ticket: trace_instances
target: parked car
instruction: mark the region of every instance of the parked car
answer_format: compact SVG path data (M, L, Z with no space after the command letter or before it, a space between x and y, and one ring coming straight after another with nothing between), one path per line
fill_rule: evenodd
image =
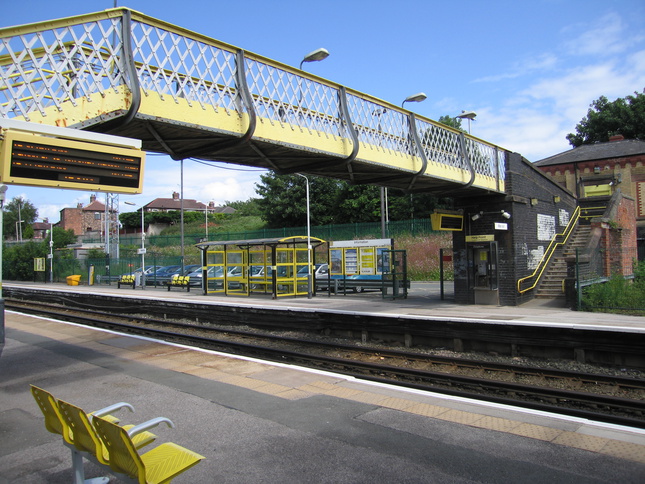
M146 280L147 284L152 285L163 285L170 281L171 277L181 271L181 265L170 265L168 266L164 266L158 269L150 274L146 275Z
M211 281L211 289L221 289L223 286L223 268L220 266L212 266L208 268L207 274L207 278L222 278L222 281L215 281L215 286L213 286ZM201 266L198 266L198 269L187 274L189 277L189 285L192 287L203 287L203 271ZM236 277L242 274L235 271L239 269L235 267L228 270L228 277ZM228 285L229 289L235 289L241 287L240 283L236 281L229 281Z
M314 269L315 279L327 279L329 270L328 269L328 264L324 263L316 263ZM307 265L298 270L297 277L306 277L309 273Z
M180 274L185 276L188 275L193 272L202 268L202 264L191 264L189 265L185 265L184 268L183 272Z

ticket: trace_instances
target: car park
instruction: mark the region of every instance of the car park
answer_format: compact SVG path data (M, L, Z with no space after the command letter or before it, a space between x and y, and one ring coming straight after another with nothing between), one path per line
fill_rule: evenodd
M210 266L207 271L207 279L217 278L221 278L221 281L209 281L210 289L221 289L223 286L223 267L219 266ZM186 275L189 277L189 285L192 287L203 287L203 271L201 266L197 266L199 267ZM227 277L239 277L241 274L236 266L228 270ZM241 286L239 282L235 281L229 281L228 284L229 289L239 288Z
M168 266L164 266L158 269L150 274L146 275L146 281L148 285L163 285L168 283L173 275L178 274L181 270L181 265L170 265Z

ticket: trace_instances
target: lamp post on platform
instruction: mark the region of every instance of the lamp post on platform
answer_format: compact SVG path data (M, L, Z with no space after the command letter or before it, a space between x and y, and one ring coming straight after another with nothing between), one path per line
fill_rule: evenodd
M308 278L308 298L311 299L312 297L312 281L311 252L312 248L311 243L310 220L310 205L309 184L309 180L307 176L298 173L296 174L306 180L306 200L307 222L307 248L308 272L307 270Z
M46 219L43 221L50 224L50 233L49 248L50 248L49 252L48 257L50 261L50 271L49 277L50 283L53 283L53 226L54 226L53 222L50 222Z
M144 214L143 205L140 206L141 214L141 247L138 252L141 254L142 274L141 279L141 283L142 289L145 289L146 282L145 277L145 255L146 251L145 244L145 235ZM137 204L129 201L124 201L125 204L133 206L137 206Z
M5 199L5 195L8 188L7 185L0 184L0 353L5 341L5 320L4 301L2 297L2 263L3 253L2 249L4 236L3 231L3 214L4 216L3 208Z

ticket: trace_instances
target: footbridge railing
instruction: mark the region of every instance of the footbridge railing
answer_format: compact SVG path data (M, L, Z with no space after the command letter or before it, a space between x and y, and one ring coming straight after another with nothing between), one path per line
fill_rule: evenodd
M125 8L116 8L93 14L0 29L0 117L40 123L101 131L142 139L144 150L165 153L177 159L194 158L260 166L282 173L305 172L349 179L354 182L388 185L412 191L429 189L450 192L478 189L500 193L504 191L505 151L494 145L371 96L255 54Z

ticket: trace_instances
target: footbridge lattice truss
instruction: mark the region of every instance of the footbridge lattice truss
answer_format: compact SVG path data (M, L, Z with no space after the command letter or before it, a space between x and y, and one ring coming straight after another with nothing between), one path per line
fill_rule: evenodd
M453 196L504 192L504 159L507 153L501 148L378 99L291 67L125 8L116 8L93 14L0 29L0 117L24 121L103 132L142 140L145 151L165 153L176 159L192 158L269 168L279 173L305 173L345 179L353 183L382 185L411 191L432 191Z

